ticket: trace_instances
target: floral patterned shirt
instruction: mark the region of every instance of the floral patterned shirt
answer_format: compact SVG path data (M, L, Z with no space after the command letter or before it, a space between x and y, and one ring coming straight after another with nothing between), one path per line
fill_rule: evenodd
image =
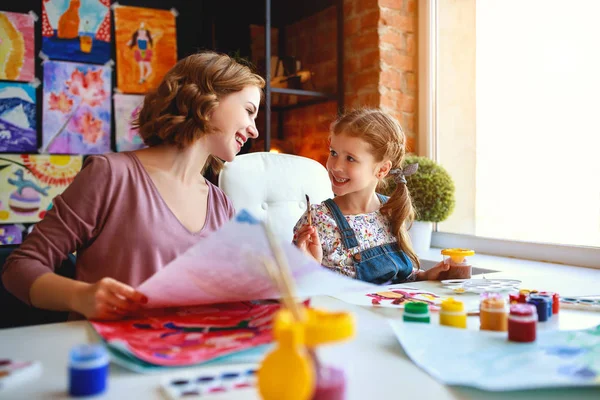
M344 216L354 231L359 245L350 250L343 247L341 233L330 210L324 203L311 205L312 223L317 229L320 239L323 252L322 265L352 278L356 278L356 273L353 256L357 253L380 245L397 242L396 238L391 231L391 224L388 218L378 210L370 213ZM294 233L304 225L309 224L306 211L294 227Z

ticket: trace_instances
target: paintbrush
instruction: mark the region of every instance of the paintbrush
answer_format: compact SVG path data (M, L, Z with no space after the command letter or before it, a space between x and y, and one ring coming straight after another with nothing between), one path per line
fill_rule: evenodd
M271 278L274 282L279 292L281 293L284 304L290 311L295 320L299 321L303 319L303 315L295 299L295 290L292 275L284 253L269 225L263 222L263 224L270 248L275 258L276 264L266 257L263 262Z
M308 225L311 226L312 226L312 222L311 207L309 196L306 194L305 194L307 205L307 209Z
M275 258L276 264L274 264L272 260L267 257L263 257L263 263L269 275L276 285L278 290L281 294L284 305L291 313L294 320L298 322L304 320L305 316L295 299L295 288L290 268L284 253L275 236L267 223L263 222L263 226L272 252ZM307 351L311 358L314 364L315 372L318 377L321 372L321 364L314 348L307 347Z

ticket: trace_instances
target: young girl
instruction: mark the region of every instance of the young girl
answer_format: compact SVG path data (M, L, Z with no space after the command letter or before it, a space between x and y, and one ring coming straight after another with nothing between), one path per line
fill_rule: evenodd
M258 137L255 121L259 108L264 79L226 55L206 52L191 55L181 60L167 73L158 87L147 94L135 125L148 148L130 152L109 153L87 158L80 173L66 190L54 199L52 208L17 250L13 251L2 269L2 279L6 288L19 299L38 308L71 311L71 319L82 316L91 319L120 319L136 311L146 300L135 288L186 250L230 220L234 214L233 204L222 191L204 178L201 171L209 165L216 167L223 161L232 161L248 139ZM53 272L74 250L77 254L75 281Z
M324 266L351 277L376 284L393 283L417 280L436 280L441 272L446 271L450 266L440 263L428 271L419 271L419 259L412 249L407 231L414 218L414 211L406 184L405 176L415 172L417 165L402 167L405 151L405 136L399 123L393 118L379 109L363 109L348 113L333 123L330 139L330 154L326 164L335 197L311 208L312 225L309 225L306 212L294 227L294 243ZM376 193L376 189L388 175L392 175L398 186L390 198Z

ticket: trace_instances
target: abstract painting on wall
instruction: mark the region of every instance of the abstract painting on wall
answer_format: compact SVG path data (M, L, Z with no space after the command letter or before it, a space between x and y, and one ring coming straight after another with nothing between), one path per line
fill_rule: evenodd
M36 97L35 88L29 84L25 83L0 82L0 152L35 152L37 148L36 117Z
M171 11L127 6L116 6L114 10L115 16L115 31L117 71L117 87L124 93L145 93L158 85L165 74L177 61L175 16Z
M42 153L77 154L100 154L110 151L111 106L110 102L111 84L111 69L107 67L85 64L50 61L46 61L43 65L44 72L43 85L43 117L42 122L43 140Z
M0 245L13 245L22 243L23 235L22 227L12 224L10 225L0 225Z
M25 81L29 82L34 80L35 73L34 66L34 49L35 45L34 28L34 20L32 15L2 11L0 14L0 79L7 80Z
M110 41L111 37L110 0L43 0L42 5L42 52L51 59L104 64L110 59L111 51Z
M53 155L44 155L13 154L9 155L0 155L0 223L35 223L42 219L51 206L53 198L62 192L73 180L82 167L83 156Z
M132 122L137 116L143 104L144 96L140 95L130 95L117 94L113 95L115 114L116 138L116 145L117 151L131 151L146 147L138 133L138 130L132 127Z

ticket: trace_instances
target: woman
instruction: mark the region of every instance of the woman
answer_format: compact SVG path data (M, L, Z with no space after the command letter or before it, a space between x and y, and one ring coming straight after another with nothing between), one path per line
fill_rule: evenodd
M219 169L222 160L232 161L247 139L259 137L255 122L265 81L249 69L225 55L207 52L190 56L178 62L166 75L158 88L146 96L136 124L147 148L133 152L117 153L89 157L72 184L60 195L55 198L53 207L17 250L12 253L3 268L2 280L7 289L21 300L39 308L57 310L68 310L90 319L119 319L137 310L148 299L133 289L213 230L217 229L235 214L232 204L222 191L203 178L201 172L209 165ZM52 272L72 251L77 251L76 280L65 278Z

